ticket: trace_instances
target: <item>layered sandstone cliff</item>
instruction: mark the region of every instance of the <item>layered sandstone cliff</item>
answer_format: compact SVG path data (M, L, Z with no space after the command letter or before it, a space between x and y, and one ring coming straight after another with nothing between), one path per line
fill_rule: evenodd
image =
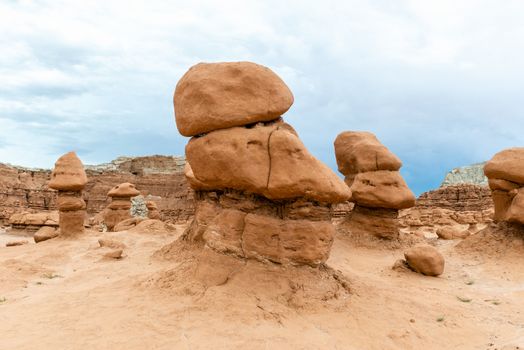
M417 231L421 230L434 233L440 228L450 226L462 226L461 229L466 229L469 225L486 224L492 221L493 213L493 202L491 198L489 187L470 184L457 184L439 188L435 190L426 192L419 196L414 207L406 210L403 210L400 215L401 225L411 231Z
M145 197L154 199L163 218L168 222L187 221L193 214L193 192L187 185L183 171L185 159L181 157L155 155L143 157L121 157L109 163L91 166L85 166L88 179L83 196L86 203L88 217L100 212L108 205L107 192L113 187L123 182L133 182ZM14 166L0 163L0 223L6 224L11 214L25 212L44 212L57 210L57 201L56 192L48 188L47 183L50 179L51 169L34 169Z

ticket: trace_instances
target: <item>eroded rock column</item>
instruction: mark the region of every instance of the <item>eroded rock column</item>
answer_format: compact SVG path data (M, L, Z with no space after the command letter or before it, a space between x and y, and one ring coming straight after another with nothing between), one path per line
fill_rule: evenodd
M394 239L398 237L399 231L398 211L415 205L415 197L403 179L399 172L402 163L399 158L386 148L373 134L368 132L347 131L338 135L334 143L337 162L339 170L345 177L346 184L350 187L352 194L351 201L355 203L353 211L349 214L346 222L353 234L371 234L381 238Z
M108 192L107 196L111 198L111 202L104 211L103 219L108 231L112 231L117 224L125 220L132 218L130 210L132 205L131 198L139 195L140 193L132 183L123 183L114 187Z
M484 172L488 179L489 186L491 190L495 208L494 221L504 221L521 224L524 224L524 148L511 148L495 154L491 160L487 162L484 168Z
M176 121L180 134L192 137L186 147L187 163L185 173L190 185L196 192L196 212L194 220L184 234L183 239L204 244L216 251L241 257L283 263L317 265L327 261L334 236L334 229L330 220L331 205L349 200L351 193L349 188L326 166L309 153L292 127L284 122L281 116L289 109L293 102L293 95L283 81L268 68L249 62L199 64L191 68L177 84L174 99Z
M86 204L82 197L82 192L87 182L87 177L83 165L81 161L74 152L69 152L58 159L51 175L51 179L48 186L53 189L58 190L58 196L57 203L59 210L59 220L60 236L67 237L75 236L84 232L84 223L86 215Z

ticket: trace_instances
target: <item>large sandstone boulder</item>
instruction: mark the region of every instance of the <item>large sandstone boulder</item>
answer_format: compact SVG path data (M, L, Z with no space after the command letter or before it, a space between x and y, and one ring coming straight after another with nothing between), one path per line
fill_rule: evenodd
M271 199L289 199L303 197L322 202L338 203L348 200L351 195L350 191L332 170L311 155L297 136L293 129L284 123L277 123L266 126L262 125L251 128L239 127L215 131L204 136L191 139L186 147L186 155L190 167L185 169L191 185L201 190L236 189L263 195Z
M268 68L251 62L226 62L222 63L201 63L194 66L181 78L176 87L174 101L176 122L179 132L185 136L193 136L216 130L276 119L286 112L293 103L293 95L284 82Z
M504 150L494 155L492 159L487 162L484 168L485 175L490 179L501 179L524 185L524 147L519 148L513 148Z
M432 246L424 244L425 245L418 245L407 250L404 254L409 267L415 271L428 276L437 276L442 274L444 270L445 261L442 255L437 249Z
M54 170L51 174L51 179L48 184L50 188L62 191L81 191L85 186L87 182L87 176L85 172L84 167L81 161L78 157L75 152L69 152L62 156L56 161Z
M353 201L363 206L374 208L403 209L412 207L415 203L415 197L413 193L408 187L404 180L398 171L379 170L381 171L374 171L359 173L355 176L351 188L353 196Z
M37 243L57 237L59 234L58 230L54 227L48 226L43 226L36 232L35 233L33 237L35 242L36 243Z
M358 174L356 173L384 170L397 171L401 168L402 164L401 160L381 143L374 134L367 132L347 131L338 135L335 141L335 153L339 170L342 174Z

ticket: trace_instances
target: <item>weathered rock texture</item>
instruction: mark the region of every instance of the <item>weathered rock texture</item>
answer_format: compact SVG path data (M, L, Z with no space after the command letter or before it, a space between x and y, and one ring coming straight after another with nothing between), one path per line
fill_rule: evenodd
M492 159L487 162L484 168L484 171L489 180L489 186L492 191L492 196L495 209L494 219L497 221L507 221L513 223L524 224L524 148L510 148L502 151L494 155Z
M157 204L153 201L148 201L145 203L148 211L147 217L150 219L159 220L161 220L161 215L158 209L158 208Z
M409 249L404 253L407 263L411 269L415 271L423 274L429 276L437 276L442 274L444 270L445 263L444 258L440 252L434 247L429 245L424 244L415 246Z
M50 227L54 229L58 228L59 222L59 215L57 211L51 211L53 212L32 213L24 212L20 213L16 213L10 216L8 222L12 230L17 230L29 232L29 233L38 231L41 227Z
M174 98L175 113L177 126L180 133L185 136L193 136L221 129L274 120L286 112L293 103L293 95L285 83L274 73L269 68L250 62L230 62L226 63L201 63L194 66L181 78L176 87Z
M413 206L416 199L398 171L402 165L400 159L387 149L372 133L366 132L347 131L338 135L335 141L335 152L339 171L345 175L345 182L350 187L352 194L351 201L355 203L355 207L342 224L354 234L370 234L382 238L394 239L398 237L399 232L398 211Z
M53 171L48 186L53 189L58 190L57 203L59 211L59 221L60 235L64 237L72 237L84 232L84 222L86 218L86 204L82 197L82 191L87 182L87 176L84 170L83 164L74 152L70 152L58 158Z
M109 231L113 231L116 225L121 222L131 218L131 198L140 195L140 193L132 183L122 183L114 187L108 192L107 196L111 198L111 202L105 210L103 216L104 223Z
M201 242L216 251L241 257L284 263L317 265L327 261L335 231L330 221L332 204L347 201L351 195L349 188L325 165L312 156L301 142L295 130L280 117L292 105L293 97L286 85L269 69L252 63L241 62L236 63L200 64L190 69L177 85L174 98L177 127L182 135L193 136L186 146L187 165L185 171L189 183L196 192L196 210L194 220L181 238L194 242Z
M185 161L184 157L160 156L148 156L135 158L121 157L109 163L93 166L85 165L88 181L82 194L87 206L87 215L91 217L101 212L108 205L107 198L107 192L116 185L123 182L135 183L147 200L152 197L158 205L159 212L166 222L183 222L189 220L194 213L193 198L193 192L186 182L183 172ZM9 219L13 214L22 213L37 213L41 212L47 214L57 210L57 193L47 186L51 176L51 171L43 169L33 169L0 164L0 224L7 224Z
M452 230L457 231L463 231L469 229L472 234L475 230L479 230L492 221L493 215L493 202L491 198L489 187L470 184L458 184L442 187L422 194L417 198L415 206L400 212L400 222L401 226L412 232L418 232L434 234L438 235L438 231L443 232Z

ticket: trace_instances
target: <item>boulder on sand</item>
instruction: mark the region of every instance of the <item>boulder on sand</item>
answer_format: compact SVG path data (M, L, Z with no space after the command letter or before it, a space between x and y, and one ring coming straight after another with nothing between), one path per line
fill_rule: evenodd
M425 244L415 246L407 250L404 254L406 260L408 265L412 269L416 272L429 276L437 276L442 274L444 270L445 261L443 256L437 249L432 246Z

